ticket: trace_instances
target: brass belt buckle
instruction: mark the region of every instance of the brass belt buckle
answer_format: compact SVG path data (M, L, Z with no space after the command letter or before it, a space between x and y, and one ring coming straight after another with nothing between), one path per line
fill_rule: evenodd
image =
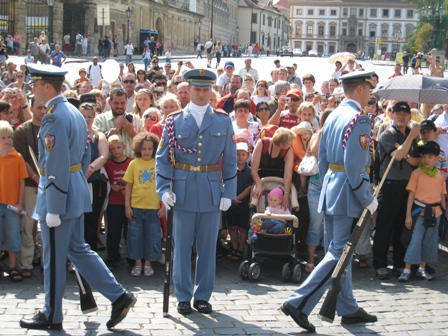
M200 166L190 166L190 171L196 172L200 172Z

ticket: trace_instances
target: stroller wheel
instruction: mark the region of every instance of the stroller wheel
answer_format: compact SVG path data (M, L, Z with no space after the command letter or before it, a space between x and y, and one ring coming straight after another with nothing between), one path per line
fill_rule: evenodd
M258 280L261 274L261 269L259 263L255 262L250 265L248 273L249 279L249 280L253 282Z
M250 262L246 260L240 264L239 271L239 275L242 280L247 280L249 277L249 270Z
M282 279L284 282L288 282L291 276L291 264L289 263L285 263L282 269Z
M300 264L296 264L293 270L293 275L292 273L293 278L293 282L297 284L301 282L300 281L302 276L302 269Z

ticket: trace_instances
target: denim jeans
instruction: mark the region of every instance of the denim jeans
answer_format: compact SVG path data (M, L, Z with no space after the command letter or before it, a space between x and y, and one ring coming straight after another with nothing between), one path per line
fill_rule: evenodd
M286 227L286 223L281 220L269 219L264 219L263 222L263 227L266 231L267 233L276 234L283 234Z
M145 73L150 65L151 67L151 59L147 58L144 58L144 60L143 58Z
M404 262L412 264L419 264L422 262L433 262L437 261L438 253L438 228L440 221L440 215L437 219L436 226L434 227L425 227L424 222L424 216L419 216L413 228L411 241L406 251Z
M308 202L310 217L310 224L308 229L307 240L307 246L317 246L319 245L323 230L324 216L324 212L318 213L317 209L318 209L319 198L321 193L322 187L317 184L310 182L308 185Z
M6 242L7 250L11 252L18 252L22 249L20 229L21 231L20 215L15 213L12 211L7 209L7 204L0 204L0 232L3 232L3 224L5 224Z
M130 55L127 54L126 57L126 65L127 65L132 62L132 54Z
M134 220L128 222L128 227L126 243L126 254L128 258L135 260L144 258L145 260L154 261L160 260L162 256L161 239L160 220L157 215L158 210L149 210L132 208Z
M87 48L87 54L90 55L92 50L92 45L88 45Z

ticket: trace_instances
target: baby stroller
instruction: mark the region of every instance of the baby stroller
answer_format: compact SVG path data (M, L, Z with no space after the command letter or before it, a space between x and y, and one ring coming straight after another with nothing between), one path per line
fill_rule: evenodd
M255 261L257 257L263 257L287 259L287 262L283 265L282 274L282 278L284 282L288 282L292 276L292 281L299 284L302 274L301 264L297 262L295 241L295 232L298 227L298 219L296 216L299 210L299 204L297 198L297 192L293 184L291 187L290 208L291 215L283 215L273 214L269 216L264 214L265 209L267 205L267 195L272 189L277 188L284 190L284 182L283 178L275 177L266 177L261 179L263 189L263 193L260 199L252 198L250 205L253 214L251 220L251 224L266 218L285 220L292 225L291 234L272 234L260 232L257 233L257 239L250 244L251 252L250 260L245 260L240 264L239 271L239 276L244 280L257 281L261 274L261 270L260 263Z

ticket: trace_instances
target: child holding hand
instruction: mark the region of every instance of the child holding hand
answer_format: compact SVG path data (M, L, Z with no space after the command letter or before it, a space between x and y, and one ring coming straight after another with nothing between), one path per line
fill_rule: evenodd
M268 195L268 205L265 211L266 215L270 216L273 214L278 214L291 215L289 209L284 209L282 204L283 200L283 191L279 188L273 188ZM286 226L286 221L278 219L269 219L263 219L263 227L267 233L280 234L284 233Z
M135 260L135 265L131 272L131 276L138 277L141 275L143 269L144 276L154 276L154 271L151 262L160 260L162 256L160 222L159 218L164 217L166 210L164 206L160 206L160 201L156 189L155 153L159 143L159 139L155 134L146 132L136 134L131 145L136 158L130 163L123 178L126 183L125 198L125 207L126 217L129 219L126 243L126 254L128 258ZM142 259L146 260L143 268Z
M405 225L408 230L412 229L412 236L404 258L405 264L405 268L398 280L400 282L406 282L410 279L411 265L415 264L419 264L419 268L416 274L417 277L432 281L434 277L426 272L425 267L427 262L436 262L438 254L438 227L442 214L442 207L445 208L445 200L446 190L445 177L441 174L436 165L440 152L440 147L435 141L429 141L417 148L422 157L422 162L418 168L412 172L409 182L406 188L409 192Z

